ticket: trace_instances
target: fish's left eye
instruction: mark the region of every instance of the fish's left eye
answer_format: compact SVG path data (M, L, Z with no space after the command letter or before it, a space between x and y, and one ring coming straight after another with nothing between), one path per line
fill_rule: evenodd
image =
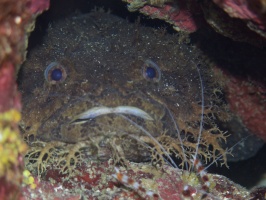
M44 74L46 81L52 84L55 84L63 82L66 78L67 76L65 68L59 63L57 62L51 62L47 67L44 73Z
M145 72L146 74L144 75L148 76L146 77L152 79L156 77L156 70L152 67L147 67Z
M147 59L144 63L143 67L142 68L142 74L145 79L150 81L159 82L161 78L161 72L159 67L156 63L149 59Z
M54 69L51 74L51 76L52 80L57 81L58 81L62 78L63 74L61 70L59 69Z

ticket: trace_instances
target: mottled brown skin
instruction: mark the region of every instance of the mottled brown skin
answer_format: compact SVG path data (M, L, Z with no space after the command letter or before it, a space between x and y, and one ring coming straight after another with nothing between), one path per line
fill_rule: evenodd
M195 66L201 64L200 69L204 80L205 102L209 107L213 97L212 92L213 86L208 67L199 58L201 53L188 45L180 43L177 35L166 34L161 30L141 26L137 24L131 24L117 17L98 12L73 17L52 24L47 31L47 35L43 38L43 44L29 52L28 58L22 69L22 75L20 87L23 95L23 118L21 125L23 134L31 146L28 157L31 157L36 149L44 148L50 142L65 149L80 145L84 147L84 141L88 141L87 149L95 149L90 155L104 160L113 157L118 162L124 159L140 162L149 160L152 153L154 162L163 162L162 158L156 158L157 154L162 155L159 148L141 130L119 115L110 114L98 117L82 124L69 123L75 116L95 106L106 106L110 107L123 106L135 106L147 112L154 120L150 121L127 115L127 117L136 122L156 138L169 152L173 151L182 158L180 146L174 124L166 107L170 110L182 134L182 138L190 136L190 142L186 139L182 142L193 152L195 148L195 141L199 132L199 123L201 112L201 90L198 72ZM57 62L64 66L68 76L64 82L54 85L44 80L44 70L52 62ZM209 130L204 130L202 134L200 154L207 157L207 145L214 145L214 150L223 151L218 142L218 138L225 138L222 134L212 135ZM150 59L160 67L162 75L160 82L145 79L142 74L142 68L146 59ZM221 133L209 119L205 122L216 133ZM39 146L30 140L41 141ZM209 109L204 111L205 115L213 111ZM48 161L46 157L39 162ZM213 156L210 151L209 157Z

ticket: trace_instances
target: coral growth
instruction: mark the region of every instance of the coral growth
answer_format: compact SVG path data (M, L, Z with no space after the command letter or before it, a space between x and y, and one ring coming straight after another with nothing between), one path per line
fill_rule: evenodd
M200 1L190 0L186 1L182 0L173 1L159 0L152 1L128 0L122 0L128 3L128 11L138 11L152 18L156 18L161 19L173 25L173 28L179 31L184 31L189 33L194 32L207 22L214 30L223 35L237 41L242 41L261 46L261 42L265 44L266 33L265 24L266 19L265 16L265 0L252 1L244 0L239 1L227 0L215 0L211 1L207 0Z
M25 54L27 46L27 39L30 33L34 27L34 22L35 16L41 12L49 7L49 1L35 1L37 0L30 1L26 0L22 1L10 0L12 1L1 1L0 4L1 11L0 18L0 33L1 37L0 42L0 64L2 67L3 63L9 62L13 65L18 69L18 68L25 58ZM14 76L14 73L10 74Z
M253 31L259 34L265 38L266 36L266 6L266 1L264 0L249 1L247 0L241 0L236 3L236 1L232 0L213 0L214 4L215 3L221 8L231 17L240 19L245 22L247 27Z
M230 106L230 109L240 117L242 121L249 130L254 134L266 141L266 137L265 133L266 129L266 123L265 118L266 114L265 103L266 97L265 99L266 88L262 81L256 80L249 79L251 80L246 80L242 77L233 76L225 71L220 73L223 74L224 78L226 97Z
M20 96L18 92L17 93L17 89L15 77L15 68L13 64L9 61L5 62L3 62L1 63L0 72L0 92L1 96L0 101L0 112L4 112L7 111L12 108L20 110L21 109ZM1 53L1 48L0 51Z
M144 198L141 195L137 190L128 188L128 186L120 183L113 175L115 172L114 166L110 160L109 162L85 163L78 169L78 176L70 177L60 174L58 170L52 169L48 170L44 180L38 183L36 191L25 187L23 192L25 199L29 199L33 197L36 199L42 199L47 197L52 198L58 198L75 199L79 198L96 199L125 199L140 200ZM165 200L170 199L176 200L189 199L201 199L204 193L201 189L201 183L195 173L184 171L167 166L163 166L163 170L159 170L148 164L144 164L128 163L127 169L119 166L119 171L121 175L127 177L131 180L139 183L143 188L143 190L149 191L159 195L159 199ZM223 176L208 174L207 175L211 181L209 191L206 195L207 199L249 199L250 197L249 192L245 189L234 183ZM185 185L187 185L192 194L191 196L186 196L182 192ZM145 199L155 199L156 195L153 197L145 197Z
M202 19L202 13L199 6L193 0L185 1L187 0L173 1L158 0L152 1L126 0L122 0L128 3L128 8L130 12L138 10L142 13L151 17L152 18L156 18L161 19L171 24L173 24L173 28L177 30L181 30L187 32L193 32L197 30L200 26Z
M11 198L16 198L19 194L19 185L22 180L22 170L24 165L23 160L23 156L27 148L26 144L21 140L18 129L16 125L21 117L20 112L14 109L10 110L0 114L0 180L1 184L0 188L1 192L0 199ZM15 193L11 192L13 191L18 191Z
M0 192L0 199L15 199L20 197L20 184L22 183L23 175L22 176L23 168L23 156L26 150L26 144L22 141L17 124L21 118L20 111L21 107L20 96L17 90L16 81L16 73L23 60L24 62L28 36L34 25L35 16L49 6L49 1L43 1L44 5L36 5L36 1L21 0L19 1L14 0L6 1L5 0L0 2Z
M249 28L241 19L231 17L225 12L215 4L209 1L203 1L202 4L202 9L204 13L204 17L205 19L212 28L217 32L236 41L244 42L252 44L252 45L261 46L265 45L265 37L262 37L262 35L258 34L250 29Z

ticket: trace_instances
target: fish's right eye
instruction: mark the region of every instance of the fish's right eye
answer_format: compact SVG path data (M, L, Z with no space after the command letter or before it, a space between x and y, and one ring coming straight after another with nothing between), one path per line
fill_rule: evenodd
M47 67L44 73L45 78L48 83L53 84L62 83L66 79L67 75L66 71L64 67L64 66L57 62L51 62Z
M144 63L144 64L142 68L142 74L145 79L149 81L159 82L161 78L161 71L159 67L156 63L149 59L147 59Z

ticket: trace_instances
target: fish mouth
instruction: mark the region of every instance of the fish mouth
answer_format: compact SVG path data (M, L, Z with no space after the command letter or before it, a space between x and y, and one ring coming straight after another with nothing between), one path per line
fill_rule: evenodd
M98 96L92 95L88 95L77 97L66 98L62 99L60 95L54 96L50 96L50 105L43 104L47 107L52 107L55 109L47 109L43 116L39 127L35 131L37 132L36 139L47 142L52 141L61 141L69 143L75 143L89 137L97 137L100 135L109 135L106 133L112 133L117 132L118 135L127 133L132 134L137 136L140 135L140 131L127 121L121 116L124 116L132 120L152 133L152 135L157 136L163 132L167 125L166 126L167 117L165 113L165 109L163 105L149 96L134 92L126 95L122 94L117 91L112 90L112 92L102 93ZM36 113L32 113L34 116Z
M100 107L94 107L74 117L74 119L69 123L85 123L87 120L95 118L102 115L111 114L119 114L132 115L147 120L153 120L153 119L148 113L144 111L139 108L132 106L126 106L108 107L102 106Z
M135 93L124 95L113 90L111 93L100 95L97 99L95 96L91 97L88 95L76 98L73 97L68 100L67 104L59 104L60 100L59 95L53 97L50 101L50 105L58 105L58 109L51 111L47 117L43 116L44 119L37 130L36 140L42 143L56 143L60 144L65 143L70 149L74 146L79 144L82 146L85 141L90 141L87 147L87 152L92 152L88 146L92 146L92 149L98 149L91 153L86 153L87 156L93 159L106 160L113 157L113 147L121 146L123 150L123 154L126 159L137 162L146 162L150 160L151 154L147 149L148 146L140 139L145 136L145 131L149 132L151 136L155 138L165 132L165 123L171 119L165 113L165 109L163 105L148 96L144 96L140 93ZM34 149L34 142L29 145ZM121 106L117 103L123 103Z

